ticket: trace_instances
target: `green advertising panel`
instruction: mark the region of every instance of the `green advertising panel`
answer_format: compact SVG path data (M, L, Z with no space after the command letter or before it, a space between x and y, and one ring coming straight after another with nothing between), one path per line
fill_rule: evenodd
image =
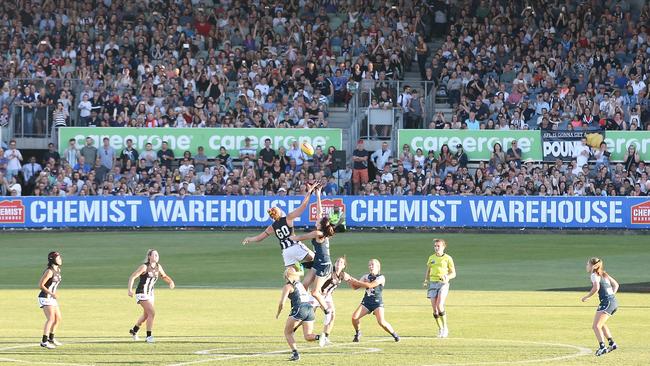
M398 132L399 152L404 144L410 145L413 152L419 148L423 149L425 156L430 149L436 151L436 155L440 152L442 145L447 144L454 153L458 144L462 144L470 160L489 160L493 147L497 143L501 143L504 153L510 147L513 140L518 140L518 146L522 151L522 160L531 159L537 161L542 161L541 139L539 131L465 130L430 129L424 130L402 130Z
M154 150L160 149L162 142L166 141L177 157L182 156L184 151L190 151L194 156L199 146L204 146L206 156L216 156L221 146L225 147L231 156L237 157L246 137L251 138L251 146L259 150L264 147L264 141L267 137L272 140L271 147L277 150L281 145L288 149L294 140L310 142L314 147L321 145L326 152L328 146L333 146L337 149L342 149L342 134L340 129L284 129L262 128L128 128L66 127L60 129L59 138L59 147L61 154L67 148L69 139L74 138L77 142L78 149L84 145L86 137L91 137L95 142L96 147L100 147L105 136L110 140L110 146L117 150L124 148L128 139L132 140L135 148L139 151L143 151L147 142L151 143Z
M630 145L636 145L636 150L640 156L640 160L646 161L650 161L650 132L642 131L606 131L604 141L608 144L608 149L611 153L611 160L618 161L623 161L625 153Z

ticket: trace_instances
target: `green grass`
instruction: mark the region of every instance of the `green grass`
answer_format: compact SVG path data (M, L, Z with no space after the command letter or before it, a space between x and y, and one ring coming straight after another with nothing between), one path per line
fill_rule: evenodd
M167 365L194 361L201 365L285 365L288 355L282 333L286 311L278 321L274 317L281 281L282 259L276 241L269 239L263 244L243 248L238 242L249 233L236 232L160 232L84 233L1 233L0 241L0 364L76 364ZM344 288L336 290L337 318L332 338L334 346L322 349L299 340L304 365L435 365L502 364L553 365L649 365L650 355L646 340L650 329L647 318L649 308L647 295L626 293L619 294L620 308L609 324L622 349L598 359L590 354L596 343L590 328L597 300L584 304L578 300L583 293L536 291L549 288L588 287L588 278L583 266L587 256L604 256L608 271L623 283L647 282L647 266L650 256L644 236L443 234L450 244L449 252L455 259L459 276L453 283L448 305L451 339L437 340L429 303L420 287L426 258L431 252L431 234L352 233L335 236L331 248L334 256L346 254L350 261L350 273L357 276L365 272L368 258L379 257L387 280L385 294L387 318L404 338L397 345L368 317L362 323L364 338L360 344L350 343L353 334L349 318L363 294ZM149 247L158 248L165 268L180 287L172 291L159 282L156 298L156 344L132 343L126 332L140 312L138 305L125 294L128 275L135 269ZM67 344L55 350L44 350L36 345L44 319L36 303L36 283L42 271L45 257L49 250L59 250L64 257L63 282L59 290L64 322L56 334ZM316 330L320 329L323 313L317 312Z

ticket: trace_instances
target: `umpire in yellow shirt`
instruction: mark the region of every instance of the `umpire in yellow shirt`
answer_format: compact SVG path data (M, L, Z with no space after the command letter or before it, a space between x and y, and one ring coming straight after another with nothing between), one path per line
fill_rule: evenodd
M427 297L430 299L433 310L433 315L436 323L439 329L438 338L444 338L448 337L447 317L445 311L445 303L449 289L449 280L456 278L456 273L453 258L444 252L447 246L445 239L433 239L433 246L435 253L428 258L425 278L423 286L428 288Z

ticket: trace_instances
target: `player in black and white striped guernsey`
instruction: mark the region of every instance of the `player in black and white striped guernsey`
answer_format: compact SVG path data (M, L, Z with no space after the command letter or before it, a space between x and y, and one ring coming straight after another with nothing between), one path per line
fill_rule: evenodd
M274 222L266 228L263 232L256 236L243 238L242 244L246 245L253 242L258 242L262 241L271 235L275 235L279 241L285 267L290 267L297 263L303 263L305 268L310 268L314 257L314 252L307 248L302 242L290 239L294 232L293 221L301 216L309 203L311 195L316 185L308 185L308 192L305 196L300 206L284 217L282 211L279 207L274 207L268 210L268 214Z
M128 286L128 295L133 298L133 285L136 278L140 278L135 292L137 303L141 305L143 309L143 315L139 317L134 326L129 332L135 341L139 340L137 333L141 326L146 320L147 335L146 342L150 343L154 343L154 339L152 335L152 330L155 316L154 301L154 286L159 277L169 284L169 289L174 289L175 285L173 280L168 276L159 262L159 255L156 249L148 249L144 264L140 265L132 274L129 279Z
M326 305L330 312L328 316L325 316L323 334L320 335L319 344L322 348L323 347L332 343L329 340L329 336L333 328L336 311L333 296L333 292L341 283L350 279L350 275L344 271L347 264L347 259L344 257L339 257L334 264L333 270L322 285L321 290ZM314 297L310 304L315 308L320 306L319 302Z
M44 327L43 334L40 346L45 348L52 349L63 344L59 342L54 338L55 331L61 320L61 313L57 298L58 296L56 292L61 281L61 270L62 260L61 256L58 252L54 251L48 254L48 264L39 282L40 293L38 294L39 305L43 310L46 317L46 321Z

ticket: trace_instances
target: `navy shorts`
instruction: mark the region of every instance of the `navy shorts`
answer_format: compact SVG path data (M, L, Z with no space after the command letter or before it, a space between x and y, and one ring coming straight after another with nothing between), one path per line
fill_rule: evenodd
M330 262L323 264L318 263L314 262L314 264L312 268L315 270L315 275L319 277L326 277L330 276L333 270L332 264Z
M362 301L361 304L363 306L370 312L368 313L372 313L377 309L381 307L383 307L383 303L379 303Z
M314 314L313 307L308 303L303 303L297 308L292 310L289 315L296 320L303 321L313 321L315 317Z
M610 297L601 301L597 309L598 312L604 312L611 316L612 315L617 311L618 305L617 301L615 297Z

